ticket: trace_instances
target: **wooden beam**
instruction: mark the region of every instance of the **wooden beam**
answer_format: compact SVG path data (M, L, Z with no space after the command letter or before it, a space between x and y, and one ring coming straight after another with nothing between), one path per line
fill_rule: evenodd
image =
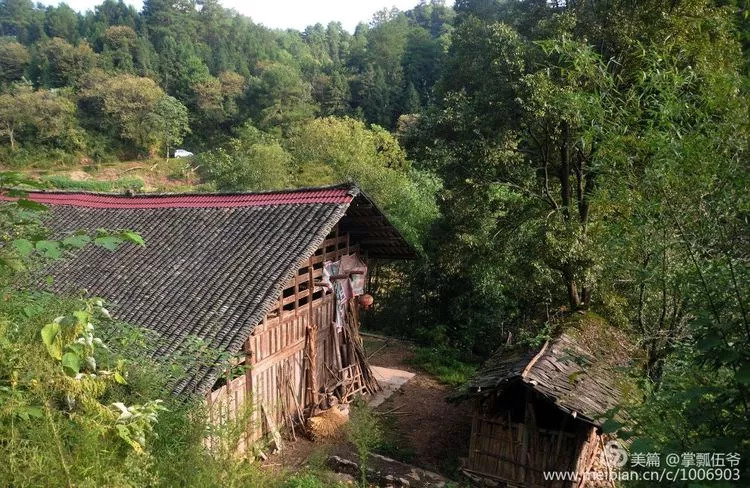
M366 239L359 241L360 246L369 246L386 245L399 244L403 241L397 237L392 238Z
M342 226L344 232L351 234L361 235L362 234L368 234L378 232L394 232L393 226Z
M387 220L385 216L379 215L365 215L361 216L345 215L341 220L345 225L351 221L379 222L386 222Z

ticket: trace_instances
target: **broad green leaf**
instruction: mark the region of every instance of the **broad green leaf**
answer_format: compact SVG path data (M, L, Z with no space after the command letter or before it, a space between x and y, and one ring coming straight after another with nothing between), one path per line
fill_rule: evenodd
M77 354L70 352L63 354L62 361L62 365L65 372L70 376L74 376L80 372L81 362L81 358Z
M41 331L42 339L51 357L58 360L62 359L62 345L58 336L61 324L53 322L44 326Z
M62 345L60 341L55 341L50 345L46 346L49 354L55 359L61 360L63 350Z
M75 248L81 248L91 242L91 238L87 235L83 234L75 235L66 237L62 242L63 246Z
M37 242L35 246L38 252L43 256L47 258L53 259L57 259L61 256L61 252L60 247L58 242L54 241L43 240Z
M119 384L123 384L123 385L127 384L127 382L123 376L117 371L115 371L114 374L114 380Z
M27 199L23 198L16 201L17 205L22 208L37 211L47 210L47 206L37 202Z
M141 246L145 246L145 242L139 234L132 231L124 231L121 233L122 239L132 242Z
M79 324L84 326L88 323L90 319L90 313L84 310L77 310L73 312L73 316L77 319L78 323Z
M13 245L16 250L23 256L27 256L33 252L34 248L34 244L30 241L26 239L20 238L22 239L17 239L13 241Z
M41 334L44 344L49 346L53 343L59 332L60 328L59 323L53 322L44 326L41 331Z
M43 410L39 407L20 407L17 411L17 415L24 420L29 420L31 417L36 418L41 418L43 415Z
M118 237L112 236L104 236L100 237L97 237L94 241L95 244L108 250L112 251L116 250L118 246L122 243L122 239Z

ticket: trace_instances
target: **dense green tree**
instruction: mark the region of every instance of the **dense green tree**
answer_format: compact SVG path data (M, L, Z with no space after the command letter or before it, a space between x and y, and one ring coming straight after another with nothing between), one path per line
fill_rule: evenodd
M351 96L349 81L343 73L336 71L331 75L325 78L325 82L323 88L323 92L320 101L322 115L335 115L340 116L347 115L351 110L350 106Z
M291 157L274 136L260 131L247 124L239 130L234 138L218 148L200 155L198 159L201 174L219 190L263 190L288 187L291 182L293 168Z
M62 38L72 44L76 44L79 39L79 32L78 27L79 21L79 17L77 13L64 2L56 6L51 6L46 9L44 26L46 35L52 38Z
M132 143L138 148L152 152L166 142L163 138L167 126L171 132L173 127L178 127L173 133L184 133L184 124L182 120L183 110L177 107L174 99L165 99L164 91L151 79L124 74L112 77L100 72L94 72L83 81L79 102L81 110L89 117L89 123L104 130L125 141ZM177 113L177 119L161 121L161 117L155 113L157 105L161 100L165 112ZM160 131L155 131L154 127L160 127Z
M418 92L420 104L427 103L430 99L432 87L437 83L441 73L443 53L443 47L439 39L432 38L426 29L414 28L410 30L402 61L404 75L408 91L410 86ZM405 109L403 113L409 113L409 109ZM407 94L406 100L413 95Z
M25 74L31 58L29 51L21 44L17 42L8 40L0 40L0 83L5 84L20 80Z
M727 12L715 9L699 0L670 9L648 1L635 10L626 2L606 5L573 4L567 9L541 2L458 2L459 17L444 75L439 87L440 106L428 114L406 140L415 160L439 173L444 181L443 218L434 231L444 238L432 249L435 268L429 284L436 292L429 322L448 325L452 340L486 354L486 346L500 341L498 330L543 319L551 311L616 303L622 296L603 289L608 282L602 275L608 255L599 251L603 214L608 204L602 195L610 182L618 180L608 154L609 134L603 129L621 123L625 129L636 122L615 120L624 109L622 100L606 102L631 88L638 75L651 68L643 50L667 31L680 52L668 55L679 70L703 65L706 72L721 73L732 69L729 60L737 51L725 22ZM636 119L647 119L658 114L634 107L631 112ZM526 37L510 26L494 19L512 20ZM593 50L564 42L576 38ZM687 132L691 124L684 120L680 132ZM725 82L716 85L732 92ZM635 100L644 96L630 91Z
M34 141L40 143L54 142L63 147L74 148L75 142L70 140L75 138L74 131L76 125L74 116L75 110L75 105L63 95L44 90L35 91L29 84L17 84L8 93L0 94L0 133L8 138L11 150L15 150L19 142L27 142Z
M107 26L111 26L120 25L130 27L135 29L137 24L138 13L134 7L125 3L123 0L105 0L94 9L96 21Z
M336 67L340 67L345 63L349 49L349 39L350 35L343 28L339 22L330 22L326 29L326 39L328 51L328 55L335 68Z
M165 151L165 157L168 159L172 149L176 146L182 143L184 137L190 130L188 116L188 109L173 97L166 95L160 98L155 104L149 116L149 125L153 128L154 142L160 142Z
M39 40L44 33L43 28L43 24L44 14L40 15L34 9L34 3L30 0L3 0L0 4L0 35L4 36L15 37L20 42L27 44Z
M53 38L37 45L36 58L37 78L40 85L50 88L53 88L76 85L83 75L96 66L97 56L87 43L82 42L75 46L60 38Z
M436 186L429 178L413 170L397 140L385 130L377 126L367 127L363 122L350 118L328 117L314 120L298 128L289 142L290 150L300 168L297 177L299 185L317 185L349 180L356 181L378 201L410 241L419 247L436 212L434 193Z
M288 132L292 125L313 117L317 109L313 102L310 83L304 80L299 71L292 67L279 63L270 63L260 67L259 75L250 80L249 95L253 109L253 117L258 123L260 127L268 129L278 127L283 132Z
M138 41L137 34L130 26L116 25L107 28L102 35L102 41L103 47L101 56L103 64L108 67L117 71L130 72L134 72L136 54L138 46Z

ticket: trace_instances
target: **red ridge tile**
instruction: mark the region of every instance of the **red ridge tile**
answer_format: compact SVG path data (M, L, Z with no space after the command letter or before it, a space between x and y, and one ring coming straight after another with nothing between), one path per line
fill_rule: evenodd
M314 190L264 193L230 194L202 194L160 195L156 196L140 195L133 196L80 193L61 193L29 192L27 198L35 202L52 205L68 205L95 208L130 208L134 209L153 208L197 208L244 207L295 204L336 203L349 203L353 199L348 188L315 189ZM13 201L17 199L0 194L0 200Z

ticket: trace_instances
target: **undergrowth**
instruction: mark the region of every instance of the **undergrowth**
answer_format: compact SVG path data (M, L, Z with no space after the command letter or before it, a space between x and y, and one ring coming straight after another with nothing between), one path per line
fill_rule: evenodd
M113 181L89 180L74 180L66 176L58 175L41 176L41 181L50 188L66 190L76 190L100 192L111 192L117 190L130 190L139 191L144 188L144 183L140 178L130 177L120 178Z
M446 347L418 347L414 349L414 356L408 362L413 365L422 369L433 376L442 383L452 386L458 386L464 383L470 379L476 371L477 367L476 365L464 362L458 359L455 351Z

